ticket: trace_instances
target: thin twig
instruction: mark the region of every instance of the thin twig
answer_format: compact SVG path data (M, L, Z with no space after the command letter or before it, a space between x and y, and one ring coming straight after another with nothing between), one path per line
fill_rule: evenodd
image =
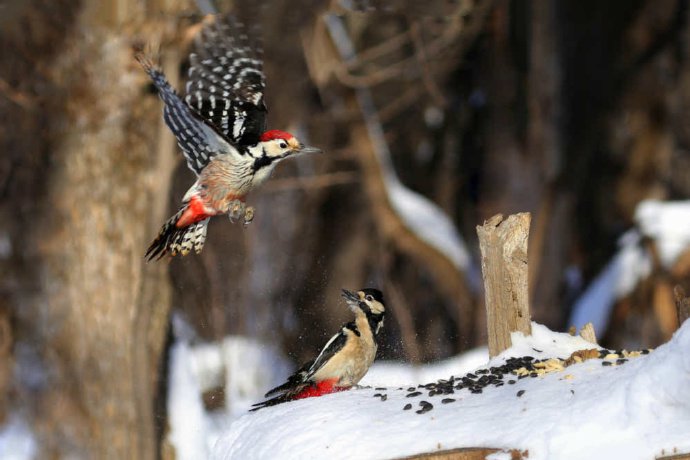
M401 111L410 106L424 93L424 89L418 85L410 85L402 94L379 110L379 117L382 123L388 122Z
M330 173L309 177L292 177L280 179L274 179L262 188L266 192L272 193L298 189L314 189L353 183L360 181L360 174L356 172L338 172L336 173Z
M14 89L3 79L0 78L0 94L2 94L9 100L19 106L23 108L28 110L33 104L33 102L29 96L22 92Z
M441 107L445 107L447 104L445 99L429 70L426 53L418 22L415 21L410 24L410 31L415 48L415 54L420 66L422 76L422 80L426 89L430 96L434 99L435 103Z
M477 5L468 26L459 21L452 21L439 37L433 40L424 48L425 62L429 63L433 59L440 59L442 54L458 46L461 51L454 54L462 54L482 29L485 20L493 3L493 0L486 0ZM334 74L343 85L353 88L366 88L378 85L404 74L409 73L420 75L417 55L410 56L400 61L361 75L355 75L350 71L361 62L355 52L352 57L346 60L336 67ZM384 49L393 46L389 44ZM383 44L370 49L375 49ZM393 41L394 45L398 41Z
M368 48L359 53L355 59L346 62L345 65L350 71L358 67L364 67L364 65L390 52L396 51L404 45L406 44L409 39L409 31L405 29L405 31L386 40L381 43Z

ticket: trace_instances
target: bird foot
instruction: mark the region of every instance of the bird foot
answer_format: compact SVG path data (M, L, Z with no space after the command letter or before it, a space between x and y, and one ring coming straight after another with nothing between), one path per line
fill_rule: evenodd
M227 213L230 221L234 223L243 215L246 215L246 205L243 201L239 200L233 200L229 205Z
M245 225L251 223L254 217L255 209L251 206L247 206L246 203L240 200L233 200L229 205L227 213L230 221L234 223L242 218Z
M255 210L252 206L248 206L245 208L244 217L244 224L247 225L251 223L254 217Z

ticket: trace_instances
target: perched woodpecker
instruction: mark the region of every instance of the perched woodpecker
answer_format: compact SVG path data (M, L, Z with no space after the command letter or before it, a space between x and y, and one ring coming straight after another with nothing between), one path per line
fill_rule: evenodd
M149 260L162 258L166 255L187 254L192 249L198 254L203 249L209 218L226 213L232 222L243 216L245 223L252 221L254 210L245 203L246 194L269 178L277 163L284 159L300 154L321 152L316 148L306 146L289 133L277 130L265 131L267 110L264 101L265 76L263 72L262 49L248 34L243 24L229 16L218 16L204 26L196 38L190 58L189 76L184 101L174 90L162 72L144 55L138 53L137 58L154 83L164 104L164 120L175 136L189 167L198 177L183 198L182 207L165 224L144 255Z
M317 357L304 365L296 372L288 378L287 382L267 392L264 396L273 398L254 405L252 411L289 401L322 395L349 389L361 380L374 360L377 349L377 336L383 325L385 310L382 293L378 289L366 288L354 293L343 289L343 295L348 305L355 314L355 320L344 325L339 332L330 339Z

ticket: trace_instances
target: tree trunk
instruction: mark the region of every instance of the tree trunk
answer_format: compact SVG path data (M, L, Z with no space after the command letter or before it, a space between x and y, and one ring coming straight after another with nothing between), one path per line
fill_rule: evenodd
M13 108L24 122L5 141L18 143L13 149L24 154L8 171L3 192L8 201L1 211L15 215L11 228L2 229L13 237L13 265L24 271L23 288L9 301L18 320L17 344L33 352L18 357L41 378L20 377L20 395L31 408L42 457L113 458L155 458L158 448L154 411L161 356L168 327L170 293L166 264L145 264L142 253L163 217L174 153L172 141L160 143L157 133L162 127L160 105L147 90L147 78L133 60L131 32L144 30L146 12L132 2L114 0L107 2L85 2L79 7L70 2L30 2L20 7L1 35L4 51L16 43L19 51L6 62L11 90L25 97L26 107L1 107L5 115ZM20 184L32 184L30 200ZM28 31L12 28L27 21ZM156 24L155 30L166 30L165 24ZM27 167L30 158L40 167ZM28 205L33 212L21 213Z

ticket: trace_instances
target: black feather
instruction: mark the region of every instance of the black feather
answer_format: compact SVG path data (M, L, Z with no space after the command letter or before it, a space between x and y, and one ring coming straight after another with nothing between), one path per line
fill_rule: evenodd
M253 145L259 142L261 134L265 131L267 110L264 101L265 76L263 70L263 52L257 33L250 33L243 24L230 15L216 17L214 21L204 27L196 39L190 59L190 67L185 100L204 120L213 125L227 138L240 145Z
M182 150L187 161L188 167L198 175L202 169L206 166L212 157L218 154L227 152L220 148L232 148L232 144L197 115L178 95L169 83L163 73L153 65L151 61L142 55L136 55L137 59L150 77L164 103L164 120L175 136L179 145Z
M347 334L342 330L332 337L316 359L306 363L297 371L288 377L287 381L279 386L274 388L266 393L264 397L276 396L268 400L253 405L251 411L278 404L292 400L297 395L311 385L316 383L311 379L315 373L339 351L344 347L347 341ZM343 327L352 331L359 335L354 322L350 322Z

